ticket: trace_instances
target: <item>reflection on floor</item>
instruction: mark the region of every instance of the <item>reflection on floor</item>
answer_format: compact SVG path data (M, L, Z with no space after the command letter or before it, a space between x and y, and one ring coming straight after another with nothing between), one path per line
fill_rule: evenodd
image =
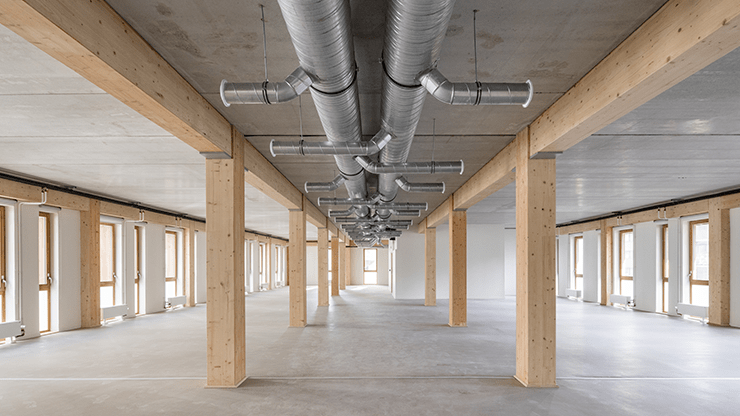
M438 301L438 307L423 307L423 301L395 301L385 287L351 286L325 308L316 308L316 287L309 287L308 328L288 328L288 288L247 296L247 354L249 379L241 388L230 390L205 389L205 305L110 324L102 328L61 333L0 347L0 415L145 414L164 412L171 414L266 415L313 414L473 414L624 415L628 414L725 415L737 414L737 393L740 389L740 331L730 328L717 328L686 320L562 300L558 300L558 389L524 389L512 377L515 367L515 298L491 301L469 301L468 328L447 328L447 301Z

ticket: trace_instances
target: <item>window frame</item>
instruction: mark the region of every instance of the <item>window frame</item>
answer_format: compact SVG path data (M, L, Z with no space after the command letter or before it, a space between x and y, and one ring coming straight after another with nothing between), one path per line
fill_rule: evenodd
M628 233L632 234L632 245L633 259L634 257L634 229L624 229L619 231L619 258L618 265L619 273L618 273L620 281L619 282L620 295L623 294L623 280L634 281L634 269L633 271L633 275L629 276L623 274L622 260L624 257L625 246L623 236L623 235ZM634 289L633 294L634 296Z
M582 290L583 282L583 273L578 274L578 263L579 259L578 252L578 243L580 239L581 247L583 250L583 235L575 236L574 237L573 241L574 251L574 290ZM578 281L579 277L581 280L581 289L579 289Z
M661 244L661 250L662 254L661 265L662 270L661 274L662 302L662 312L667 313L668 306L666 300L667 291L666 284L668 284L670 275L668 251L668 224L664 224L660 226Z
M165 284L168 282L175 282L175 296L179 296L176 294L178 293L177 286L179 267L179 251L178 247L179 243L179 236L177 231L169 230L165 230ZM174 258L174 262L175 276L167 276L167 258L166 249L167 245L166 241L167 239L167 235L173 235L175 238ZM184 281L183 283L183 294L184 292Z
M377 286L378 270L378 248L363 248L363 285L369 284L365 282L368 280L365 277L368 272L372 273L376 273L376 284ZM369 250L374 251L375 255L375 270L367 269L366 255Z
M136 295L135 310L135 314L140 314L141 308L140 309L141 299L141 281L142 259L141 246L142 248L141 239L142 235L141 231L141 227L134 226L133 230L134 234L134 283Z
M51 318L51 294L52 278L51 274L53 261L52 256L52 227L51 214L47 212L39 212L39 219L44 218L46 223L45 248L46 254L45 258L46 262L46 283L43 284L39 283L39 292L43 291L47 291L47 317L48 329L39 332L43 334L51 332L52 325Z
M113 306L116 304L116 282L118 277L116 273L117 265L117 255L116 251L117 240L116 225L115 223L100 221L100 227L110 227L112 231L111 235L112 241L111 240L112 259L112 268L113 274L110 281L102 281L102 266L101 269L100 284L100 288L105 287L112 287ZM102 249L102 238L100 244Z
M689 221L688 228L689 226L689 245L688 249L689 253L689 303L693 304L693 289L694 285L701 286L709 286L709 280L694 279L694 227L697 225L706 223L708 227L709 222L708 218Z
M0 322L6 322L6 311L7 307L6 302L6 283L7 265L6 230L6 206L0 206L0 301Z

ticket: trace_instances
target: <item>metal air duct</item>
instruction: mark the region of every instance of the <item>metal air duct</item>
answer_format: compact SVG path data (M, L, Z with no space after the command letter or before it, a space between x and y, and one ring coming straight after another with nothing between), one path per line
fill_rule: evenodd
M220 96L225 106L228 107L232 104L272 104L283 103L296 98L312 85L312 81L309 75L300 66L283 81L285 82L271 83L267 81L259 83L232 83L222 79L220 87Z
M333 191L337 189L344 183L346 179L341 175L337 175L332 181L328 182L305 182L304 187L306 193L315 192L329 192Z
M296 142L277 141L273 140L270 143L270 151L273 156L282 155L338 155L361 156L373 155L381 151L392 138L390 134L381 129L370 141L356 142L307 142L303 140Z
M531 102L533 95L533 88L529 80L524 83L484 83L478 82L456 83L449 82L436 68L420 76L419 80L429 93L438 100L447 104L456 105L521 105L526 108Z
M405 173L420 174L424 173L428 174L441 173L457 173L462 174L464 171L464 164L462 160L458 162L453 161L435 162L417 162L389 164L381 164L374 162L368 158L363 156L358 156L354 158L367 172L378 174L396 174Z
M402 189L407 192L428 192L445 193L445 183L412 183L407 180L402 176L397 178L395 182Z

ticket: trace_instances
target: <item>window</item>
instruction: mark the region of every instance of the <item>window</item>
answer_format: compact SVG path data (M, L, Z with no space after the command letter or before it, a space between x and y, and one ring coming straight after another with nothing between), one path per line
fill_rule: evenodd
M116 260L116 230L114 224L102 223L100 225L100 307L108 307L116 304Z
M621 295L633 296L633 237L634 235L633 230L621 230L619 234L619 286Z
M142 243L141 239L142 237L141 227L134 227L134 265L135 269L134 282L135 288L134 292L135 302L135 313L140 315L141 311L140 304L141 300L142 270L142 257L141 253Z
M51 294L52 272L52 258L51 217L49 213L39 213L39 220L38 238L39 248L39 267L38 271L39 293L39 329L41 333L51 332Z
M260 281L260 285L267 285L267 276L265 272L266 266L266 248L264 243L260 243L259 248L260 262L259 267Z
M574 262L575 266L574 273L574 290L583 290L583 236L578 236L574 238Z
M377 249L363 249L363 283L366 285L377 284Z
M690 303L695 305L704 306L708 306L709 294L708 255L708 236L709 226L708 219L689 222L689 272L690 294Z
M0 322L6 322L6 295L5 297L7 283L6 278L7 274L6 257L7 256L6 249L6 229L5 225L6 217L5 207L0 205Z
M176 232L172 231L165 231L165 270L166 296L168 298L177 296L179 291L178 282L178 236ZM182 289L184 293L184 287Z
M328 280L331 281L332 279L332 250L330 247L328 250Z
M662 259L661 264L662 272L661 276L662 280L662 311L666 314L668 309L669 281L669 265L668 250L669 246L668 241L668 226L663 224L660 228L661 243L662 251Z

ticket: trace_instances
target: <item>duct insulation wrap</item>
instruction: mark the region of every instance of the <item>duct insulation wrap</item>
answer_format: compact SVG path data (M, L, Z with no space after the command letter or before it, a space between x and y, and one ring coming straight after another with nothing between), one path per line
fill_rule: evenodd
M270 151L273 157L280 155L335 155L366 156L378 153L391 140L392 136L381 129L370 141L354 142L333 142L329 141L319 142L308 142L304 140L296 142L278 141L272 140L270 143Z
M345 182L345 178L341 175L337 175L332 181L328 182L305 182L304 187L306 193L315 192L329 192L333 191L337 189Z
M531 102L533 95L532 83L528 80L524 83L483 83L479 82L455 83L449 81L436 68L420 76L421 82L428 92L438 100L447 104L456 105L521 105L526 108Z
M233 83L223 80L220 86L220 94L222 101L227 108L232 104L274 104L283 103L295 99L313 84L310 77L300 66L286 78L284 82L272 83L267 81L259 83Z
M464 164L463 160L457 161L427 162L417 162L390 164L379 164L372 161L368 158L363 156L359 156L354 159L367 171L376 174L387 174L391 173L396 174L406 173L419 174L450 173L457 173L462 174L464 171Z
M405 191L414 193L419 192L428 192L445 193L445 183L411 183L402 176L396 179L396 183L399 187Z

